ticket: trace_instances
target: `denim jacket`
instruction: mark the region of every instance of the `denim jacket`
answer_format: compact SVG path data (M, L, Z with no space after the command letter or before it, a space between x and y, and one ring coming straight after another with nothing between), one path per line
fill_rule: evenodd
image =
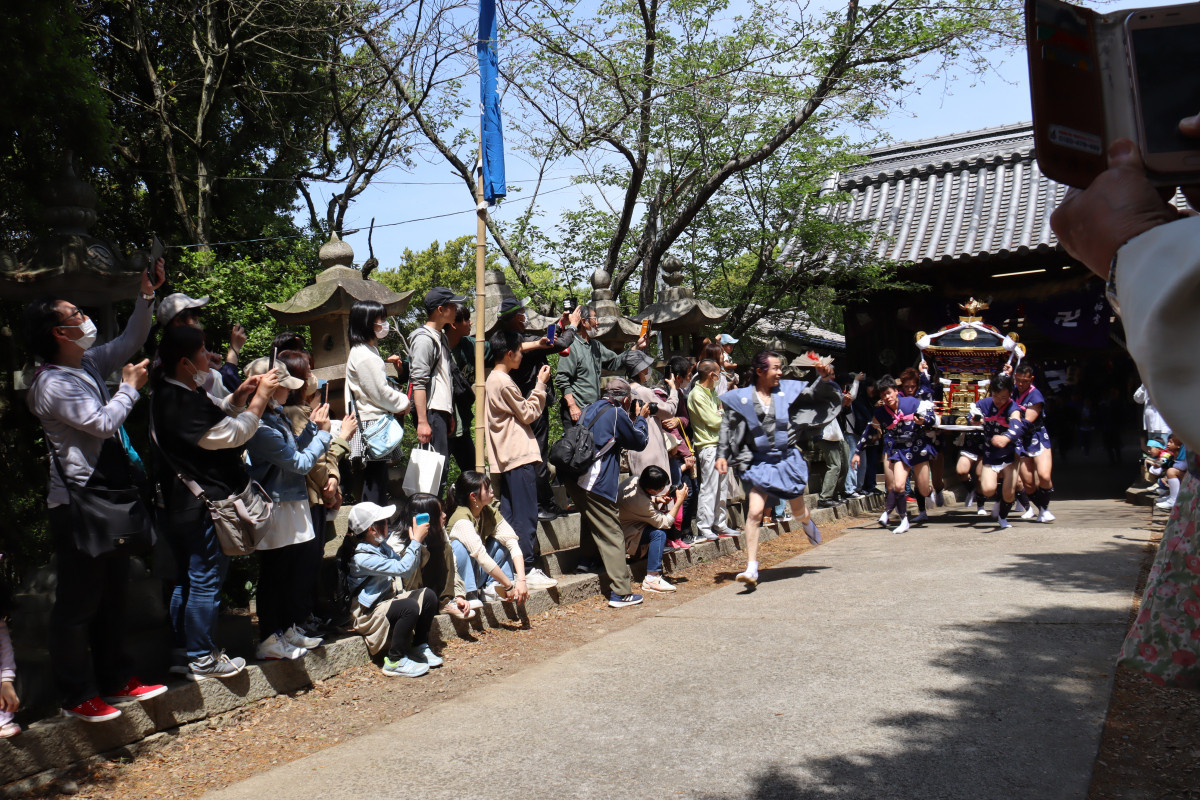
M359 603L367 609L373 608L376 603L391 594L394 578L407 578L420 567L423 544L414 540L409 542L401 556L385 542L376 546L363 541L356 545L347 573L348 592L354 592Z
M330 433L318 429L313 423L309 422L297 438L292 432L291 424L278 405L274 405L262 416L262 423L247 445L250 476L262 485L275 502L307 501L306 475L328 449L332 440Z

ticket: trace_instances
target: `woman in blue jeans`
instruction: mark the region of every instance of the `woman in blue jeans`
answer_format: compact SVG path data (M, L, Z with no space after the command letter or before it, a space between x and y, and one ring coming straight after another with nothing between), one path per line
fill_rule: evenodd
M530 595L525 580L524 561L517 533L503 518L492 502L495 497L489 477L474 470L463 472L448 492L446 505L448 534L454 555L457 573L463 582L467 599L473 608L481 607L484 600L505 600L523 604Z
M158 447L158 480L163 492L169 524L168 535L177 563L176 583L170 601L170 616L176 649L172 670L194 680L235 675L245 667L244 659L227 657L214 643L214 633L219 613L219 594L230 560L221 549L205 505L182 482L180 475L198 484L208 498L222 499L244 491L250 480L242 458L247 443L254 435L279 381L274 374L247 379L233 394L219 402L201 388L210 368L203 332L187 325L167 328L158 351L159 363L152 372L151 420Z

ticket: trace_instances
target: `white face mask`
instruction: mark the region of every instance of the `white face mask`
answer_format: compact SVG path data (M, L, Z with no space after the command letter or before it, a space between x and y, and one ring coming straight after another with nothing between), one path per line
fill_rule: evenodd
M80 328L82 335L80 338L73 340L75 344L85 351L89 349L95 342L97 338L97 329L93 321L89 318L82 324L78 326L59 326L62 327L71 327Z
M381 323L377 323L374 328L377 339L384 339L390 332L390 323L386 320Z
M207 376L205 372L206 371L198 370L193 373L191 377L194 384L197 388L202 388L206 381ZM195 363L189 360L189 364L195 368Z

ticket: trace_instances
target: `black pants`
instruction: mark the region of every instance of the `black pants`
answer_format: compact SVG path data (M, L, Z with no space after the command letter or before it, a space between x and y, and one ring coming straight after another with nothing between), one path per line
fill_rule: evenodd
M436 595L427 587L423 587L404 599L392 599L385 615L391 627L390 647L386 657L394 661L405 657L409 648L421 644L428 644L429 633L438 608Z
M527 573L537 566L536 559L540 555L537 537L539 487L535 481L537 471L534 464L527 464L500 474L500 513L517 534Z
M469 433L465 435L457 435L450 438L449 445L451 453L461 472L472 471L476 470L476 463L474 442Z
M305 603L301 581L302 566L309 543L301 543L278 548L256 551L259 558L259 577L256 599L260 639L265 640L277 631L285 631L293 625L304 620L298 613Z
M432 432L431 438L429 443L435 451L443 456L446 460L443 467L440 484L435 494L440 498L444 496L449 471L450 441L449 436L453 418L449 412L435 411L429 411L426 416Z
M49 648L52 671L65 708L72 708L98 695L113 694L125 686L132 674L132 662L124 648L130 561L128 554L111 554L99 557L91 557L78 551L73 543L71 513L68 505L49 509L49 523L57 554L57 584L55 602L51 615Z
M361 500L375 503L381 506L389 505L388 501L389 489L388 485L389 479L388 463L384 461L366 461L363 470L363 487Z
M315 609L318 592L318 582L324 555L327 508L323 505L310 506L310 513L316 535L313 540L300 544L301 552L297 559L298 606L296 613L299 622L303 623Z
M536 502L539 507L546 507L555 501L551 486L551 475L548 465L549 403L538 418L534 420L530 427L536 439L542 459L535 465L536 491ZM523 544L522 549L525 552Z

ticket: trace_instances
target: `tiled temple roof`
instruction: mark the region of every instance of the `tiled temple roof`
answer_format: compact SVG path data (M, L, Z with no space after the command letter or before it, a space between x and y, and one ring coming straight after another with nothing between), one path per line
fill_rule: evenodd
M1050 251L1058 246L1049 224L1050 215L1068 189L1042 175L1034 157L1032 126L1028 123L1020 123L911 142L867 152L872 160L838 177L838 189L849 193L852 200L833 209L835 219L869 222L877 234L875 246L878 256L899 262L925 264Z

